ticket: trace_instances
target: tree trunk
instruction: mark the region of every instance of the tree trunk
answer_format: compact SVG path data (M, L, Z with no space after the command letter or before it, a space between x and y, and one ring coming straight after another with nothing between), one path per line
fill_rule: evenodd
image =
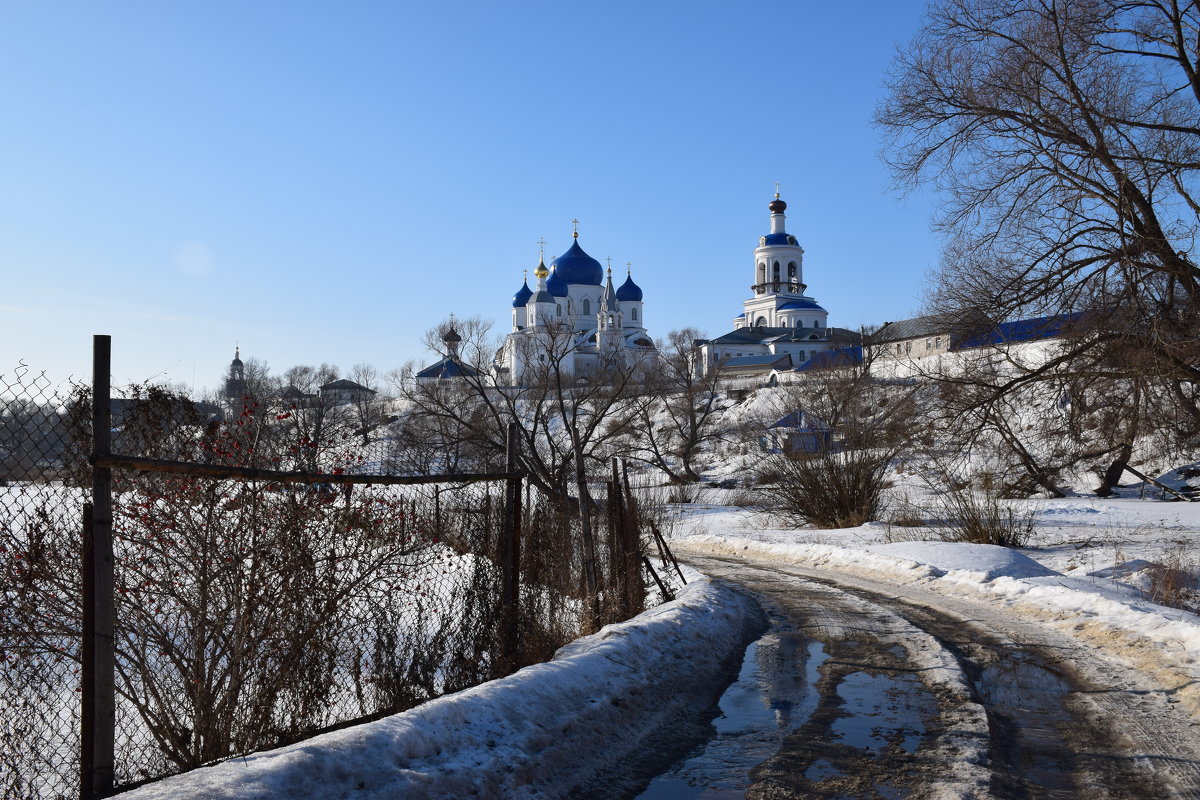
M1114 494L1114 489L1119 483L1122 474L1132 455L1132 445L1125 443L1118 448L1116 456L1105 471L1101 483L1095 490L1097 495L1101 497L1107 497Z

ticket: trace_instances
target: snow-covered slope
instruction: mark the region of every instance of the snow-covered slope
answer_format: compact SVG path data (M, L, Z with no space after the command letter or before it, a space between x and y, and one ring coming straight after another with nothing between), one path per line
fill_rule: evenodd
M693 572L678 598L619 625L610 625L561 649L551 662L528 667L511 676L432 701L407 712L270 751L185 773L121 795L130 800L194 800L281 798L333 800L337 798L550 798L571 796L574 788L598 780L633 756L666 729L676 725L695 726L718 697L749 640L760 631L760 612L751 601Z

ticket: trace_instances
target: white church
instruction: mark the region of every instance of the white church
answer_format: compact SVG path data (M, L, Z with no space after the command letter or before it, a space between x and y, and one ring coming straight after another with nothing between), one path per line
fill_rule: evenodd
M733 319L733 330L717 338L698 341L698 368L706 372L719 364L732 373L796 369L819 352L857 344L859 337L853 331L828 327L828 313L807 291L803 275L803 250L795 237L785 230L785 212L787 205L776 191L775 197L769 204L770 232L760 237L753 255L754 281L750 288L753 295L743 303L743 312Z
M532 361L559 360L563 372L583 378L601 369L604 364L619 360L627 366L635 365L650 366L656 356L655 345L645 326L643 290L632 280L631 269L619 289L613 286L611 267L607 271L580 247L576 226L571 247L546 267L543 255L535 269L536 289L530 289L527 279L514 296L512 303L512 326L496 359L493 369L497 384L518 384Z

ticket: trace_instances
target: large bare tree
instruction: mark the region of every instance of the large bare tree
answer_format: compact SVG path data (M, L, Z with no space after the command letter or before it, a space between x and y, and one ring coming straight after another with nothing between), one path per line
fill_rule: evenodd
M990 403L1027 385L1079 375L1128 404L1103 451L1117 454L1105 473L1119 475L1130 454L1131 437L1144 433L1144 421L1157 418L1183 422L1176 432L1186 438L1200 434L1200 342L1200 271L1194 258L1200 217L1197 180L1200 152L1200 5L1164 0L940 0L929 6L921 32L898 55L889 81L890 93L876 117L889 136L889 160L900 183L911 186L934 181L943 199L938 224L948 239L932 302L940 310L982 309L996 319L1074 313L1073 330L1053 356L1037 364L991 372L974 404L990 412Z

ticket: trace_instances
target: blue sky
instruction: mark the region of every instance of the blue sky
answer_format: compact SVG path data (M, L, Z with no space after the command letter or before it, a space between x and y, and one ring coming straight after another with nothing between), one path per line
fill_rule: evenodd
M788 208L788 228L806 249L805 282L838 327L883 323L918 312L925 274L936 261L938 243L930 232L931 196L898 197L879 158L881 142L870 122L892 54L917 30L921 2L815 3L627 2L559 3L8 3L0 7L0 374L21 360L57 379L89 376L91 334L112 334L116 382L162 380L214 387L237 343L278 372L298 363L374 364L382 370L425 358L420 335L450 314L485 316L507 331L512 296L545 237L548 259L569 247L572 218L580 219L580 245L620 275L627 260L646 293L646 323L656 337L688 325L717 336L730 328L752 281L752 250L768 226L767 205L779 180Z

